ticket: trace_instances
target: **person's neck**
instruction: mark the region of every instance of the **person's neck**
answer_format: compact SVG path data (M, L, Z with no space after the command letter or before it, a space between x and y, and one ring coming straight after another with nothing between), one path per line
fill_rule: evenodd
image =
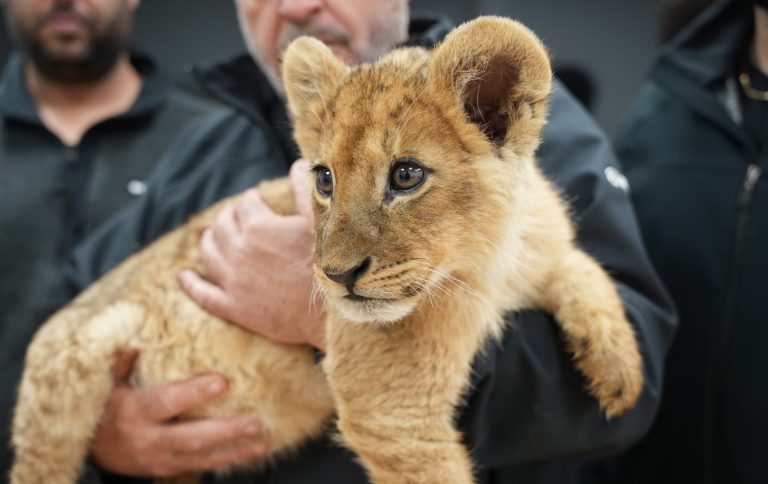
M137 98L142 86L142 79L131 63L126 53L105 76L91 82L71 83L59 82L45 77L31 64L27 64L25 71L25 81L31 97L37 108L39 116L48 129L66 144L72 146L78 145L82 137L90 128L99 122L127 111Z
M755 26L751 52L752 56L752 61L755 67L761 71L764 75L768 76L768 10L760 7L754 7Z

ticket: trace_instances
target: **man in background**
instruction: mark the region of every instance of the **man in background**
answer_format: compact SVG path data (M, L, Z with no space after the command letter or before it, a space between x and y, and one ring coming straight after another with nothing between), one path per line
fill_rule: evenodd
M145 193L145 179L168 144L185 125L212 112L212 105L172 90L149 55L127 50L138 0L1 0L6 25L18 50L9 60L0 80L0 443L0 472L4 473L11 463L7 445L10 416L26 347L35 329L62 300L59 281L61 268L71 248L118 209Z
M644 357L647 384L637 407L627 415L608 422L584 387L550 317L534 310L515 316L501 344L490 345L475 365L473 388L458 422L477 465L478 482L568 482L573 473L572 460L584 455L615 451L640 437L649 424L657 406L663 358L674 327L670 305L645 256L621 175L604 135L570 95L557 84L540 154L544 171L566 192L580 226L578 243L602 262L613 276L639 338ZM407 0L362 1L354 0L236 0L241 29L251 54L195 72L208 91L234 108L231 113L192 127L155 170L146 197L120 214L79 248L71 276L78 290L135 251L219 199L252 186L262 179L285 175L299 155L291 136L279 75L279 52L301 33L317 36L349 64L372 60L394 46L403 44L433 47L453 26L443 18L410 18ZM312 223L307 215L284 217L273 214L252 191L239 205L221 214L218 222L202 239L202 259L210 275L208 281L188 272L182 278L185 287L202 306L250 330L276 340L322 348L322 314L310 311ZM179 422L173 418L226 392L226 381L219 375L205 375L151 389L136 389L129 385L130 359L125 357L115 372L117 385L107 403L107 410L91 446L92 459L101 469L128 476L168 476L225 465L238 459L264 456L270 443L259 435L258 422L241 418ZM255 473L214 478L218 481L252 483L367 482L363 471L350 454L325 437ZM92 482L114 477L103 473Z

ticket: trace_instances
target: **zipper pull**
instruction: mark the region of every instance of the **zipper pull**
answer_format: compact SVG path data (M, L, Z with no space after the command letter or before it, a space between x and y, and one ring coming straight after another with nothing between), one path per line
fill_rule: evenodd
M759 165L755 164L750 164L748 167L742 190L739 197L739 206L743 208L747 207L751 202L755 186L761 175L761 169Z

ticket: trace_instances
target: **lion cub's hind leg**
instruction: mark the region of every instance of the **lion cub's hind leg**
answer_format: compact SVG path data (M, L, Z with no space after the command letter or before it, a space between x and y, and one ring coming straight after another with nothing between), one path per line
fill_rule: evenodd
M130 342L139 324L147 324L145 311L132 304L124 302L109 306L93 317L88 307L73 306L58 313L41 328L28 350L25 370L19 390L18 401L14 417L12 444L15 450L15 460L11 473L11 484L74 484L81 473L89 442L98 424L113 381L111 373L118 349L131 347Z
M626 319L622 303L612 282L603 269L588 255L573 247L568 247L554 263L549 284L545 287L544 305L555 317L562 331L568 347L573 355L576 366L587 379L590 393L596 398L609 417L620 415L633 407L638 399L643 384L642 361L632 326Z

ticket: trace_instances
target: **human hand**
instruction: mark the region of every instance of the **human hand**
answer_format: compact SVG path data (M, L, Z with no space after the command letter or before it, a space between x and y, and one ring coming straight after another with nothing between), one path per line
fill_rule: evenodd
M115 386L107 400L104 414L89 449L94 461L105 470L122 475L144 477L168 477L189 472L205 471L223 467L238 461L248 460L266 456L267 443L261 434L261 423L253 418L212 418L184 421L173 421L181 414L211 401L225 393L227 386L225 378L217 374L207 374L149 389L137 389L128 383L137 353L120 353L113 371Z
M207 280L191 270L183 272L180 277L182 287L201 307L222 318L275 341L293 344L307 344L323 350L325 335L324 318L313 297L313 279L311 266L315 239L309 187L307 183L309 163L300 159L291 167L290 178L298 211L298 215L284 216L273 213L255 189L247 191L237 204L226 207L220 211L213 226L203 233L200 247L202 264L207 273Z

